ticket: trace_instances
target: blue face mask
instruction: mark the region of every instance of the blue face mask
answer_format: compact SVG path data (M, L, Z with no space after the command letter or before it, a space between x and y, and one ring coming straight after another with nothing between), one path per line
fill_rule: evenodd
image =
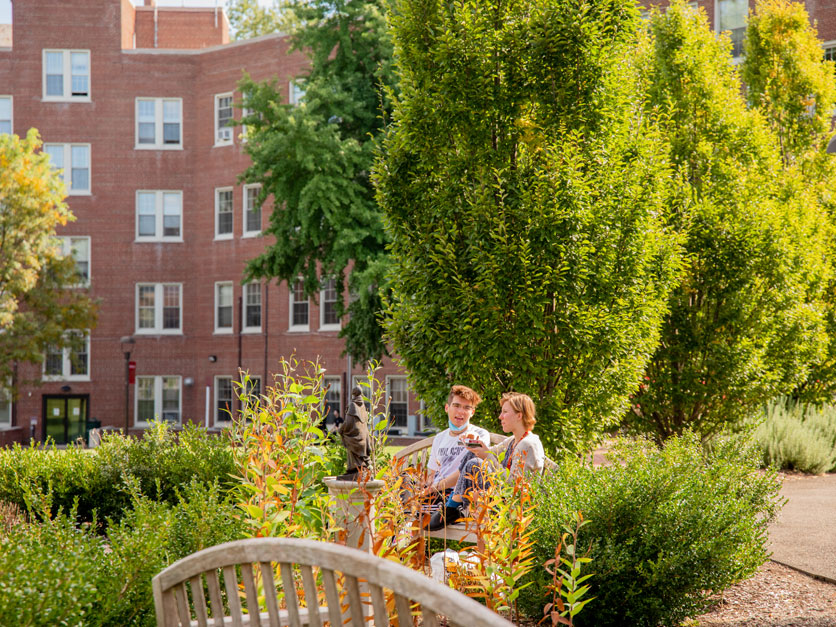
M463 427L458 427L448 419L448 424L450 431L455 433L459 433L463 431L467 428L468 424L467 422Z

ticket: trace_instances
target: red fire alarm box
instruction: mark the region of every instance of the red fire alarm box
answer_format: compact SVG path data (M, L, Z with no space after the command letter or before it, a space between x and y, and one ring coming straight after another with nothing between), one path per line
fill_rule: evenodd
M136 361L129 361L128 366L128 380L130 385L135 384L136 376Z

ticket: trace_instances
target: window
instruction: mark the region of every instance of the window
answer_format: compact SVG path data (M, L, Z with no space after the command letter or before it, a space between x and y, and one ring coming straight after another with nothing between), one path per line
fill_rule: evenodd
M229 125L233 120L233 95L229 93L215 96L215 145L223 145L232 143L232 138L233 128Z
M332 278L324 281L322 287L320 294L320 330L340 330L340 320L337 313L338 299L337 280Z
M182 149L182 99L147 98L136 98L136 149Z
M62 256L72 256L75 262L77 274L79 278L78 285L85 285L89 283L90 277L90 237L65 237L58 237L60 243Z
M89 381L90 338L88 333L83 333L73 330L70 334L71 345L63 347L48 347L45 354L43 374L45 380L66 380Z
M181 334L182 289L180 284L160 284L137 284L137 298L136 329L138 334Z
M745 37L746 29L746 24L749 7L748 0L718 0L717 5L718 9L717 32L723 32L728 31L732 42L732 57L736 58L742 56L743 52L743 41Z
M11 427L12 405L11 397L7 390L0 388L0 429Z
M215 219L216 230L215 235L216 239L228 239L232 237L233 233L233 192L232 188L216 188L215 193Z
M262 302L261 283L249 283L244 286L244 331L253 332L261 332Z
M174 424L179 424L181 419L181 376L143 376L136 378L136 404L135 415L137 424L148 424L158 417L163 421Z
M260 234L261 230L262 215L261 208L258 198L260 191L260 185L248 185L244 187L244 217L243 221L244 225L244 236L251 236Z
M305 95L305 91L300 80L289 81L288 103L295 106L300 104Z
M13 100L12 96L0 96L0 134L11 134L13 129L13 119L12 115L13 109Z
M304 291L303 281L299 278L294 284L290 292L290 331L309 331L309 301Z
M76 144L44 143L43 151L49 154L52 168L63 171L63 178L69 195L87 195L91 193L90 172L90 144Z
M182 192L178 191L138 191L136 195L136 241L173 241L182 242Z
M325 398L325 410L324 415L326 424L333 424L338 416L342 416L342 399L341 388L342 378L338 376L325 376L323 382L326 387Z
M63 101L72 100L90 101L90 52L86 50L43 50L43 100Z
M215 423L229 423L232 417L231 413L233 409L234 395L233 381L231 377L223 376L215 377Z
M244 392L246 396L253 397L253 403L260 398L262 392L261 383L261 379L260 377L248 375L248 378L244 382Z
M393 377L387 377L387 395L390 400L389 410L391 426L405 428L408 426L408 395L407 378L391 376Z
M233 328L233 286L232 282L217 282L215 285L215 333L231 333Z
M830 42L823 45L823 59L829 61L836 62L836 42ZM2 113L2 97L0 97L0 132L2 132L2 122L3 118ZM836 70L836 63L834 66L834 70Z

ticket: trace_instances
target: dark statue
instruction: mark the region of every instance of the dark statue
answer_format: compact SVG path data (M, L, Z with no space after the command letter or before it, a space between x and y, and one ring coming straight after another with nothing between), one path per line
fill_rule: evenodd
M354 387L349 405L343 422L338 428L342 443L347 451L347 465L346 473L336 478L343 480L352 480L356 478L359 472L369 466L372 442L367 422L368 418L368 413L364 404L360 387Z

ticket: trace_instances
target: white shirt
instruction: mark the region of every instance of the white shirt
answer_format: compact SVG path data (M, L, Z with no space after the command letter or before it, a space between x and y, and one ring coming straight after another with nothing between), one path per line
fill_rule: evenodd
M433 441L430 457L428 463L428 470L435 471L434 481L436 482L447 477L458 470L461 460L467 452L467 448L459 439L465 435L476 436L487 448L490 444L489 432L482 428L469 423L463 431L452 434L449 428L436 435Z

